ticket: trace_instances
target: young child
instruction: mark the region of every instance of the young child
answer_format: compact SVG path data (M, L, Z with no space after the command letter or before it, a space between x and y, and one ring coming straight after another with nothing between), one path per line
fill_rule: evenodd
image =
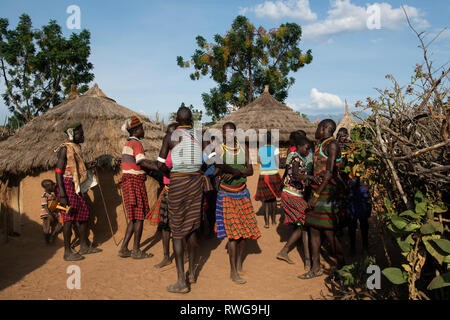
M54 242L54 240L58 233L60 233L62 229L62 224L60 220L60 216L57 210L52 212L49 208L49 204L53 201L57 199L55 192L56 184L52 180L46 179L41 182L41 187L45 190L41 198L41 205L40 218L42 219L43 227L44 234L46 243Z
M363 252L367 254L368 252L368 234L369 226L368 219L371 214L372 208L368 186L363 182L358 175L348 180L348 185L350 190L348 197L347 213L349 217L349 224L348 229L350 240L350 255L356 255L356 248L355 244L356 240L356 232L358 220L359 220L363 248Z

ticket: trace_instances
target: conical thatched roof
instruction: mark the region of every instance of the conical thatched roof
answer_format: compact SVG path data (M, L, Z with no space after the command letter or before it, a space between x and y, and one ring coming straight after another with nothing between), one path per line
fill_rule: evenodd
M220 130L225 122L234 122L237 127L243 130L254 129L254 130L265 129L269 130L274 129L279 129L279 138L281 142L285 142L289 140L289 136L292 131L300 130L304 130L309 137L313 139L316 127L307 120L303 118L295 112L289 107L278 101L271 96L268 90L268 85L265 90L259 97L249 104L231 113L219 121L219 122L212 127Z
M343 127L347 129L350 133L350 131L353 127L357 125L357 123L351 115L349 111L349 107L348 106L347 101L345 101L345 113L344 117L340 120L337 126L337 128L335 132L337 135L338 130Z
M0 176L6 173L18 175L51 169L56 166L57 156L53 150L66 140L64 129L72 123L79 122L83 125L85 141L82 145L83 158L87 164L94 164L114 167L120 163L122 148L128 135L120 129L126 118L132 115L138 116L144 124L144 128L146 135L142 141L148 157L156 158L162 142L163 134L160 126L152 122L146 117L118 104L112 99L106 96L96 84L81 96L71 93L69 98L19 129L15 134L4 141L0 142Z

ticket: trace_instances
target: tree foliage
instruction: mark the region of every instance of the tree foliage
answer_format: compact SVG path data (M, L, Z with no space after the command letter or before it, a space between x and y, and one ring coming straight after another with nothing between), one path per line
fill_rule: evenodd
M60 103L65 95L69 92L71 85L77 85L79 91L84 93L88 88L87 84L93 80L95 76L90 72L94 66L88 60L90 53L90 32L84 29L78 34L72 33L68 39L63 36L61 26L57 24L55 20L50 20L48 24L39 29L33 27L31 19L27 14L20 15L18 26L14 29L8 29L9 23L7 19L0 18L0 67L1 77L5 83L6 89L2 96L6 105L13 114L9 121L9 126L17 127L27 122L46 111L51 107Z
M239 108L254 100L255 95L263 93L265 85L269 85L270 93L278 100L283 102L288 95L288 88L294 84L295 79L289 76L290 72L295 72L312 61L311 49L305 53L299 48L302 32L301 27L295 23L286 23L268 31L262 27L256 28L245 16L238 16L233 22L230 30L223 36L218 34L214 35L214 43L208 43L204 37L198 35L196 39L198 47L192 56L192 60L185 60L181 56L177 56L177 65L183 68L193 67L194 71L190 75L191 80L198 80L203 76L209 75L217 84L209 93L203 93L202 97L207 114L215 120L219 119L229 112L230 107Z

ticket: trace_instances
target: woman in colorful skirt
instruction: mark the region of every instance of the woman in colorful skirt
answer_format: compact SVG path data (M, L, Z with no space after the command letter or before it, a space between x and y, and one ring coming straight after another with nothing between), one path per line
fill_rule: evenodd
M241 278L242 272L242 265L246 241L248 239L258 239L261 235L257 225L256 216L251 201L250 194L246 185L247 177L253 175L253 168L249 160L249 149L245 146L241 146L235 135L236 126L231 122L223 124L223 137L224 143L216 151L219 161L216 161L216 165L221 171L221 181L217 198L216 211L216 232L219 239L228 237L228 250L231 270L230 277L235 283L242 284L247 282Z
M275 223L275 218L277 207L276 199L281 196L281 178L278 171L279 165L279 149L271 144L271 135L270 131L267 131L266 136L266 145L259 149L259 157L261 164L261 172L258 180L257 191L255 196L255 200L263 202L263 206L265 222L265 228L269 228L269 216L271 218L273 226Z
M305 225L305 212L307 207L307 203L304 198L305 188L314 178L308 170L309 166L308 156L310 152L311 142L304 136L297 135L294 142L296 147L295 151L288 154L286 161L286 168L287 174L284 183L284 188L281 197L281 205L285 212L285 224L294 226L294 230L286 244L278 254L277 259L285 261L291 264L295 263L288 256L289 251L292 250L298 240L304 235L303 241L305 260L305 269L309 269L311 266L307 233L304 229Z
M129 137L126 142L123 148L121 166L123 175L119 182L122 189L123 198L127 214L128 224L123 242L118 254L122 258L131 257L134 259L143 259L152 257L154 254L147 254L140 250L140 242L143 230L143 221L149 217L150 210L145 183L146 179L146 170L151 171L158 171L156 163L151 161L146 158L143 146L140 141L145 135L142 122L136 117L132 115L123 125L122 130L129 133ZM130 240L134 234L134 242L132 252L127 248Z
M343 260L342 249L339 241L336 236L336 232L339 224L339 220L344 216L345 209L343 205L343 196L342 192L343 188L338 177L338 165L341 160L341 153L340 146L334 138L333 134L336 129L336 124L332 119L327 119L320 122L315 134L316 139L320 142L315 151L314 156L314 176L317 182L312 185L313 189L313 195L308 203L308 209L306 217L306 224L310 226L311 236L312 262L312 269L303 275L298 276L301 279L309 279L320 276L323 273L320 266L320 255L321 235L323 232L331 246L332 254L337 260L338 268L343 265Z

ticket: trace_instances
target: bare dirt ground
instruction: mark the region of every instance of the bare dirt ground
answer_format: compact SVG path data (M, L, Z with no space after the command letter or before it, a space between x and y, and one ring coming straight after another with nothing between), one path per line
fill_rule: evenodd
M290 257L296 264L290 265L275 258L289 236L289 229L281 225L271 226L269 230L264 228L264 219L260 211L261 203L253 201L262 237L257 241L249 242L244 267L247 284L243 285L234 284L229 278L229 262L225 246L227 241L220 241L216 239L200 239L200 253L197 283L192 285L191 292L184 295L169 294L165 288L176 280L175 260L170 265L162 269L152 267L162 259L162 245L155 226L146 223L142 239L144 251L153 253L154 257L144 260L122 259L117 256L118 249L112 238L98 246L103 249L102 253L86 256L85 260L74 263L64 261L62 236L52 245L45 245L37 219L23 221L22 236L10 239L9 243L0 246L0 299L203 299L217 299L221 300L236 299L303 299L320 298L321 290L327 292L324 282L325 276L309 280L299 280L296 275L304 272L302 259L297 249L291 250ZM81 268L81 290L68 290L66 284L69 275L66 271L67 267L74 264ZM249 179L249 188L253 198L255 192L258 173L256 170L255 175ZM115 238L120 240L123 234L118 233ZM277 223L280 218L281 209L278 210Z

